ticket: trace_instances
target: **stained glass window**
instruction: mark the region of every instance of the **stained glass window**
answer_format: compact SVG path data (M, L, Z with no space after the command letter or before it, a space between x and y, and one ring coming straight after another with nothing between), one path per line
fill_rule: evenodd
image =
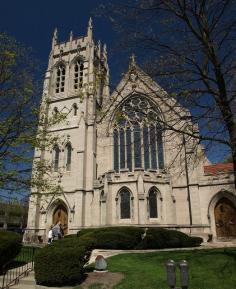
M127 189L125 189L120 192L120 218L123 219L129 219L131 217L130 202L131 198L130 193Z
M118 131L116 130L115 129L113 134L114 148L114 169L117 173L119 170L119 150L118 139L119 141Z
M139 125L135 125L134 128L134 156L135 166L136 168L140 168L142 167L141 152L141 132L140 127Z
M56 144L53 149L53 168L55 172L57 172L59 167L59 161L60 151L58 146Z
M126 168L125 167L125 133L123 128L121 128L120 131L120 169Z
M67 171L71 170L71 160L72 148L70 143L68 145L67 143L66 149L66 153L67 155L66 158L67 156L66 161L66 169Z
M127 163L127 169L128 167L131 172L132 170L132 146L131 133L131 129L128 127L126 130L126 147Z
M156 218L158 217L157 204L157 193L155 189L151 189L149 193L149 214L150 218Z
M150 163L149 146L149 131L147 126L144 126L143 131L143 138L144 154L144 167L146 171L149 167L150 169Z
M114 169L118 172L120 169L127 168L131 171L135 168L154 169L160 168L160 169L164 168L164 154L162 136L163 129L161 128L160 119L160 114L158 110L152 102L144 96L137 95L127 99L116 113L114 121Z

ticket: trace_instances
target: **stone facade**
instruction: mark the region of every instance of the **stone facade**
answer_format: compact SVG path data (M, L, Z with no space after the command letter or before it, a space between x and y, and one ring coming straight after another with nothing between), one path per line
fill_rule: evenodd
M191 138L163 129L164 123L172 124L177 115L181 117L177 127L192 125L189 119L190 112L177 104L163 89L141 70L132 56L127 72L111 95L109 89L109 72L106 47L94 42L92 22L90 19L86 36L75 39L71 33L68 42L58 43L57 31L54 33L48 67L45 78L43 96L50 99L48 115L60 112L66 113L66 121L49 128L47 133L59 136L57 147L48 148L44 154L45 158L52 162L51 178L62 187L62 191L56 194L32 192L30 201L27 234L41 236L45 239L58 207L62 207L61 213L66 215L64 220L68 233L75 233L80 229L86 227L129 225L146 227L157 226L180 229L185 232L206 237L209 233L216 237L216 219L214 214L215 206L223 198L228 198L236 206L236 200L232 174L226 173L215 175L206 175L203 167L210 164L204 154L204 150ZM35 159L42 157L41 152L35 151ZM125 120L120 119L120 114L125 115ZM158 128L162 130L158 136ZM134 111L139 106L140 111ZM155 134L151 133L154 128Z

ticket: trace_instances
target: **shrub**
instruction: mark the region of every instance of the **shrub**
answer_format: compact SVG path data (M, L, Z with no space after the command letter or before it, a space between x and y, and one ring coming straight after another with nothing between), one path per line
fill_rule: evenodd
M37 284L51 285L55 285L59 286L64 285L71 285L77 283L83 279L83 267L85 263L86 247L77 247L75 242L66 242L71 240L70 239L58 241L41 249L35 258L35 277Z
M22 236L16 233L12 232L4 231L0 231L0 271L2 271L4 265L8 262L16 257L19 253L21 249L22 243Z
M181 232L174 230L169 230L161 228L151 228L153 229L148 229L148 230L145 237L136 247L136 249L153 249L172 248L191 247L195 246L199 246L202 242L202 238L196 237L191 237L182 232Z
M200 237L191 237L191 240L192 246L200 246L203 241L204 240Z
M134 227L107 227L109 228L93 229L89 229L83 230L78 234L79 243L86 245L86 242L88 242L89 246L94 248L101 249L132 249L141 241L141 237L144 232L144 230L140 228Z

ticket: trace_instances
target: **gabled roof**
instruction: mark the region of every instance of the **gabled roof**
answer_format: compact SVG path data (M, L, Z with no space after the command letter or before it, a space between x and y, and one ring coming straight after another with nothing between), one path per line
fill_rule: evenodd
M204 174L207 175L215 175L225 173L232 173L233 171L233 163L219 163L212 165L204 166Z
M132 90L136 90L135 89L137 86L135 84L139 78L145 85L147 87L151 90L149 91L153 91L156 93L167 96L167 92L152 79L147 73L143 71L137 63L133 54L131 58L129 65L128 71L124 74L121 80L116 88L111 95L111 98L115 97L118 94L123 90L128 83L132 83ZM168 98L170 98L169 95Z
M124 100L128 97L135 94L140 94L145 95L151 98L155 101L165 121L170 121L171 117L174 113L181 117L182 116L190 115L189 110L179 104L176 99L172 97L159 85L146 73L139 67L135 60L135 56L132 56L130 61L128 70L123 76L121 80L116 88L112 93L108 103L103 103L107 107L108 105L116 107Z

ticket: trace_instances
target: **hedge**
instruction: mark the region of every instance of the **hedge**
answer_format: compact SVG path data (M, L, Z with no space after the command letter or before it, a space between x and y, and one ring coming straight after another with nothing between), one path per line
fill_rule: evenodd
M22 243L22 236L16 233L7 231L0 231L0 271L2 271L4 265L8 262L16 257L19 253L21 249Z
M169 230L161 228L152 228L147 230L145 238L136 246L136 249L152 249L173 248L192 247L199 246L203 241L203 239L199 237L191 237L182 232L174 230Z
M39 252L35 257L35 277L37 284L40 284L52 286L72 285L78 283L83 279L83 275L84 271L83 267L86 261L85 256L87 251L86 247L78 247L72 242L70 247L63 239L63 241L58 241L51 245L48 245L39 251Z

